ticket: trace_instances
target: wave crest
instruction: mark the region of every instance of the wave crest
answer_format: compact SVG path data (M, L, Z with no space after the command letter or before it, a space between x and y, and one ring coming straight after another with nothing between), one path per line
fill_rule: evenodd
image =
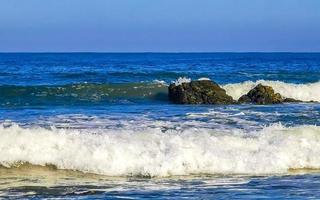
M105 102L116 102L120 100L127 100L127 101L139 99L166 100L167 98L167 87L163 82L155 81L152 83L139 83L117 84L101 84L89 83L73 84L57 86L47 86L43 85L37 86L22 86L4 85L0 86L0 91L2 95L0 97L0 105L5 106L18 106L41 105L70 105L87 103L91 104Z

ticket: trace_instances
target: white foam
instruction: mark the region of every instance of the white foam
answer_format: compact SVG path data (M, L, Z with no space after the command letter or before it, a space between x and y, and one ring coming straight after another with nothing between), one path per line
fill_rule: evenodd
M249 81L243 82L241 83L229 84L222 86L230 96L231 96L235 99L239 99L240 97L248 92L253 88L260 83L264 85L271 86L275 91L275 92L279 93L283 96L288 98L292 98L304 101L320 101L320 82L304 84L297 84L287 83L279 81L272 81L260 80L255 82Z
M159 86L168 86L168 85L164 80L160 80L157 79L153 80L154 85L155 84L159 84Z
M211 79L206 77L202 77L202 78L197 79L200 81L210 81Z
M190 83L191 82L191 78L183 77L179 77L175 82L174 80L174 84L177 86L178 86L184 83Z
M262 129L264 130L244 133L243 130L235 129L229 133L217 130L190 128L183 131L169 130L164 133L158 128L147 128L138 132L131 129L115 130L79 130L65 129L23 128L16 125L8 127L0 126L0 164L10 167L15 163L21 161L37 165L53 164L62 169L68 169L114 176L143 175L160 176L183 175L207 173L211 174L222 173L260 174L271 173L286 173L289 169L306 168L320 168L320 127L314 126L301 126L293 128L286 128L279 124Z

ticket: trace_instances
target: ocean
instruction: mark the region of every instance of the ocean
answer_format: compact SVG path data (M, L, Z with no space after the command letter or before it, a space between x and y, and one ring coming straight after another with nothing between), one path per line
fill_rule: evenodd
M320 101L320 53L0 53L0 198L23 199L216 199L320 199L320 104L315 101ZM259 83L271 86L278 92L284 96L315 103L296 103L273 105L178 105L170 103L167 96L167 86L180 77L186 77L195 80L201 78L209 78L219 84L236 100Z

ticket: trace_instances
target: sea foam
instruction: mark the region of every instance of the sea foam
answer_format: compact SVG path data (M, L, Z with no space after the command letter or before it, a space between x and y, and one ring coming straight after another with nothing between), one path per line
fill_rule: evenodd
M279 81L274 81L260 80L255 82L251 81L242 82L242 83L227 84L223 86L227 93L235 99L239 99L240 97L248 92L253 88L260 83L264 85L271 86L275 91L279 93L283 96L288 98L292 98L304 101L320 101L320 82L303 84L299 84L287 83Z
M178 86L184 83L190 83L191 82L191 78L183 77L179 77L178 79L173 82L176 86Z
M20 162L26 162L36 165L52 164L61 169L76 170L112 176L143 176L162 177L175 175L206 174L267 174L286 173L289 169L311 168L320 169L320 126L311 126L285 127L279 124L273 125L258 131L246 132L237 128L228 133L221 130L191 128L183 130L168 130L164 132L159 128L148 128L138 131L132 129L104 130L94 130L58 129L54 128L48 129L38 127L26 128L13 124L12 126L0 125L0 164L7 167L11 167Z

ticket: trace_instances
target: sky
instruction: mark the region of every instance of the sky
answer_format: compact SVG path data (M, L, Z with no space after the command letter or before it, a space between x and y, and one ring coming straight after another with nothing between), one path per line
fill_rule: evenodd
M320 0L0 0L0 52L320 52Z

